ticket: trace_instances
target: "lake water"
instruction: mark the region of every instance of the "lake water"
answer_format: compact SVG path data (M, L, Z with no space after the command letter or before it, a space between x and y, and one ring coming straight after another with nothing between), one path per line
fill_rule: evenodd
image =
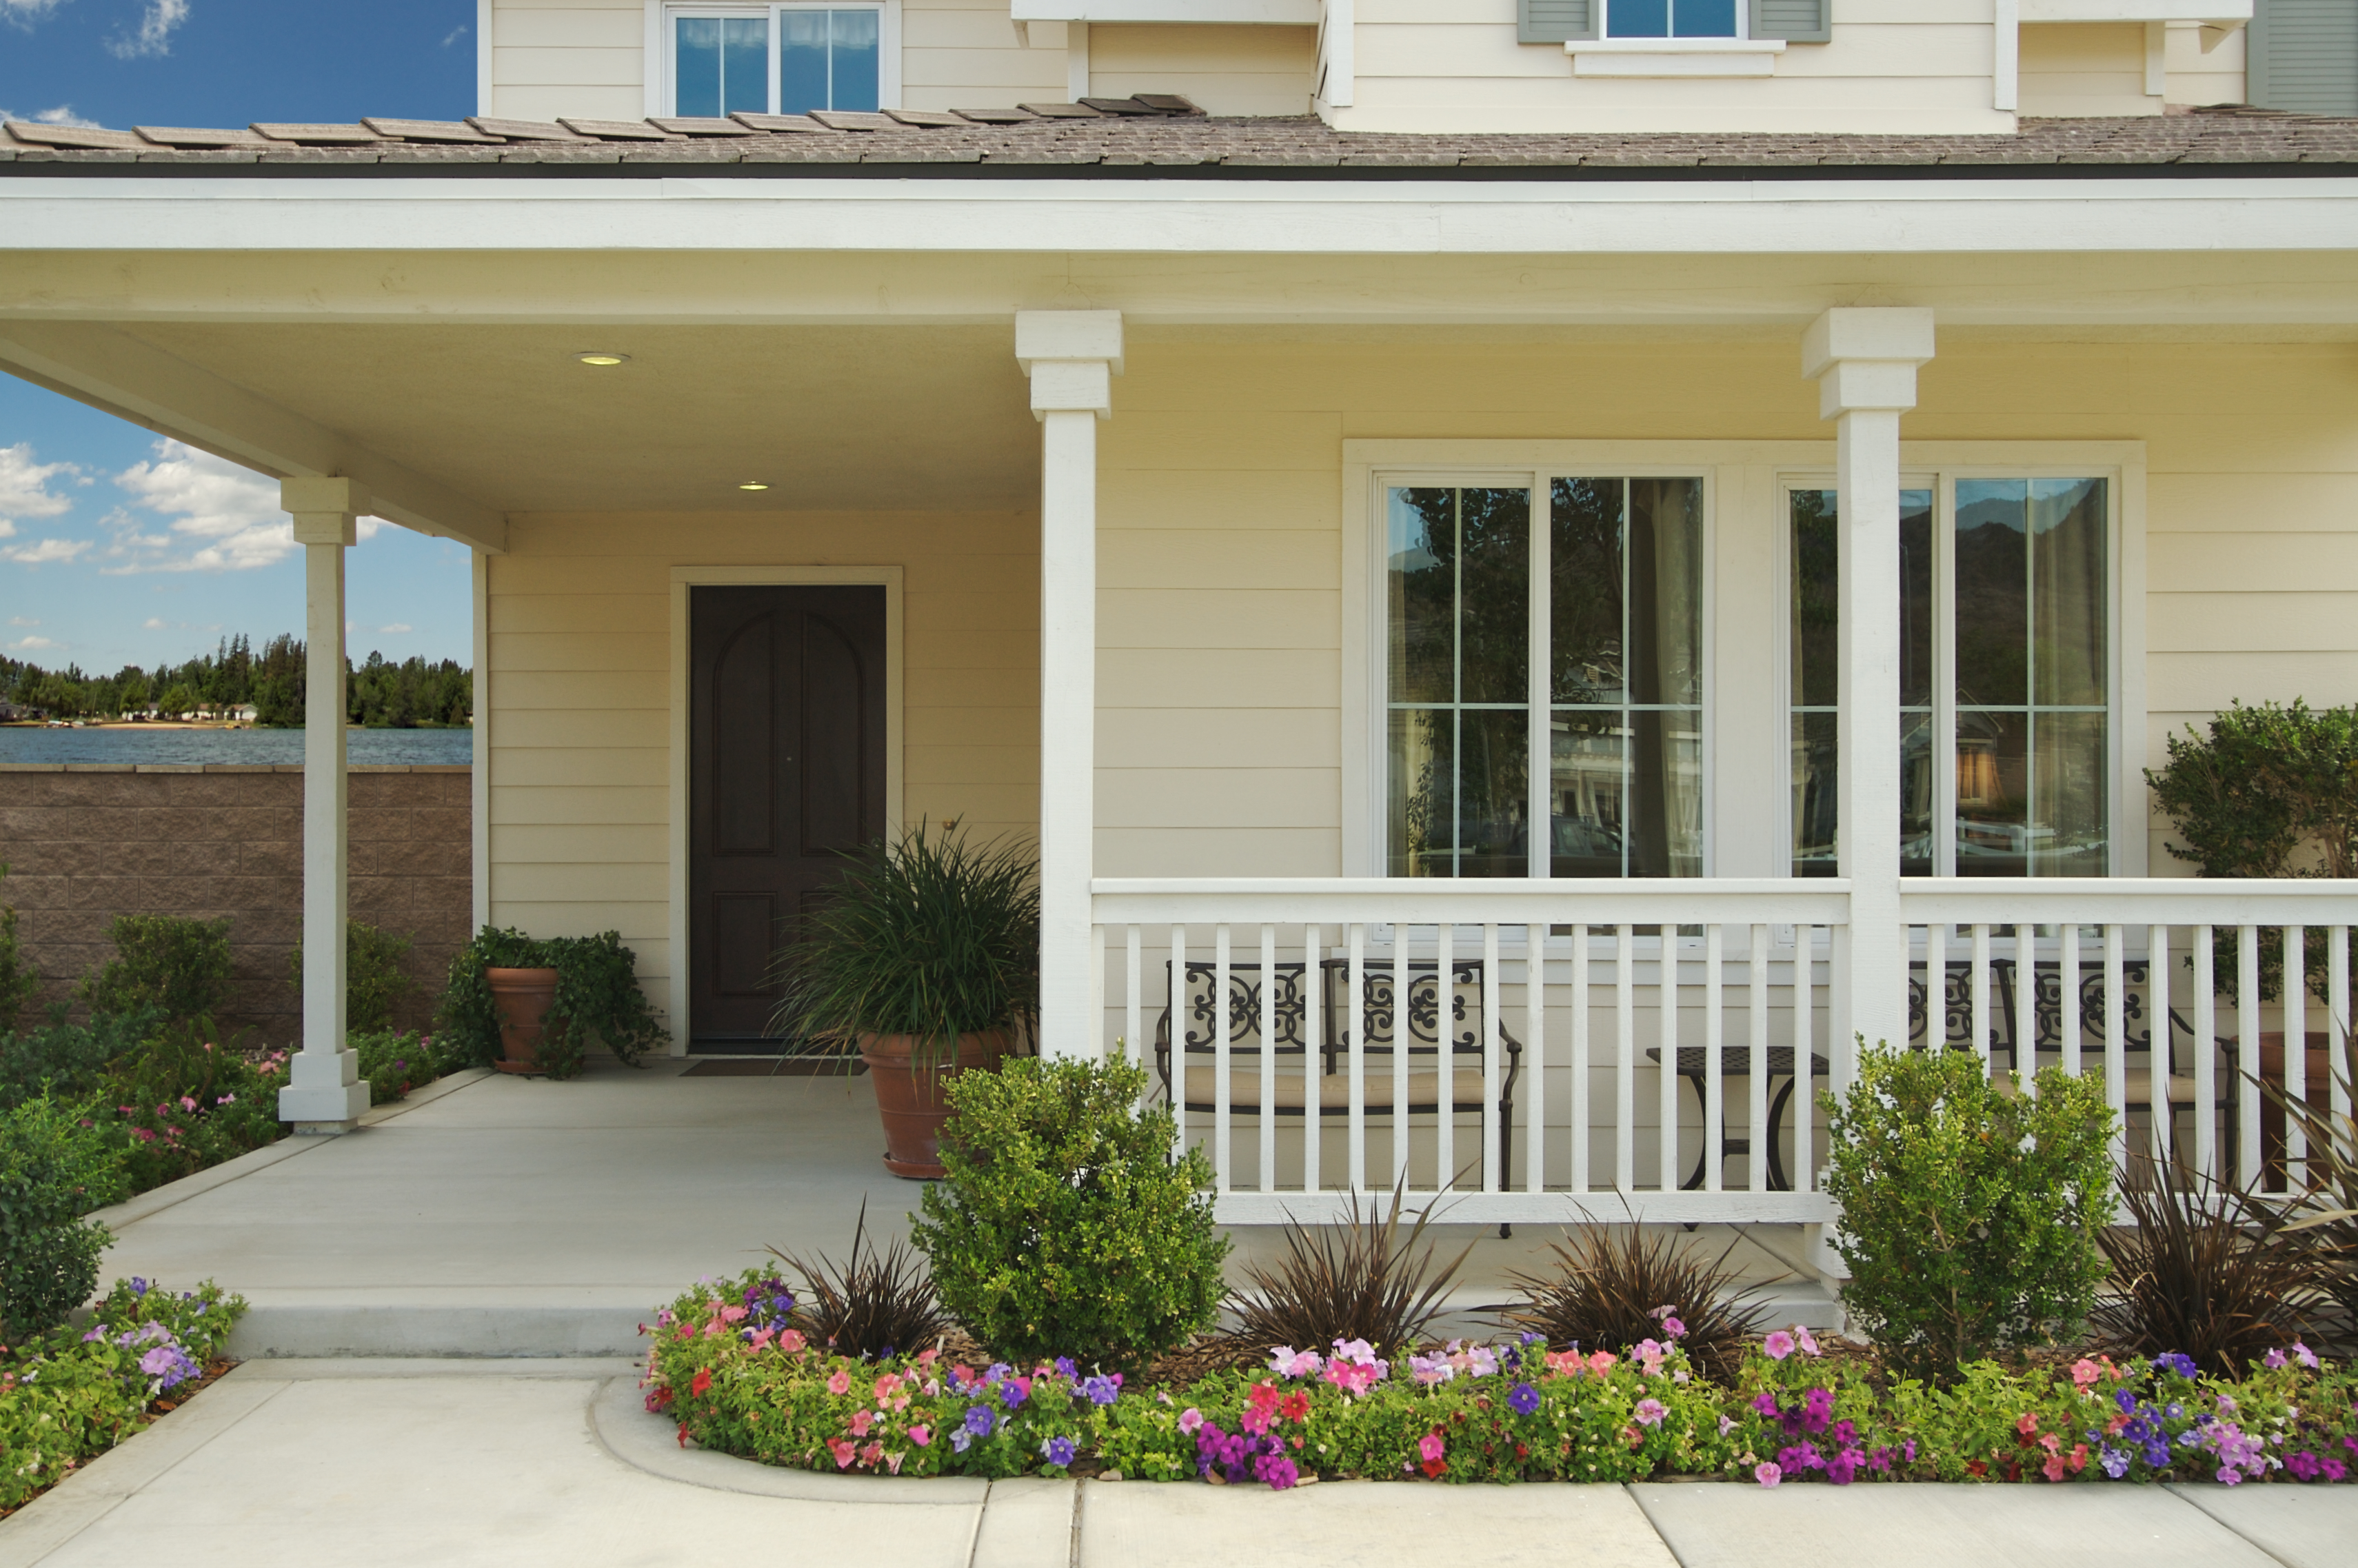
M124 727L56 729L0 726L0 763L297 764L303 762L305 731L299 729L178 730ZM472 760L472 730L352 730L347 732L347 762L355 765L469 765Z

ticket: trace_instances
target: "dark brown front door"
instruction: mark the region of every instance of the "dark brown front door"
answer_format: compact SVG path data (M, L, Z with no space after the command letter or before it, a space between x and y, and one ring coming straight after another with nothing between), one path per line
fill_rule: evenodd
M720 1045L765 1040L775 993L769 978L775 950L809 898L839 874L842 852L880 838L884 831L885 589L862 587L691 587L691 1035L697 1042Z

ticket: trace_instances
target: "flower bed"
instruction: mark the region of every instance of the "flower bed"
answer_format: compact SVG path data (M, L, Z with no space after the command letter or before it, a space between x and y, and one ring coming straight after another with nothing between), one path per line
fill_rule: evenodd
M1107 1477L1291 1487L1341 1476L1449 1481L1629 1481L1667 1475L1724 1476L1768 1485L1904 1480L2071 1482L2176 1480L2342 1482L2358 1467L2358 1376L2292 1345L2235 1381L2204 1377L2183 1357L2019 1369L1979 1361L1953 1386L1877 1382L1862 1364L1823 1357L1805 1328L1770 1334L1725 1388L1693 1372L1673 1308L1663 1310L1660 1334L1621 1353L1455 1342L1387 1362L1363 1341L1272 1355L1270 1365L1148 1391L1062 1358L1026 1368L953 1363L933 1351L854 1361L806 1342L784 1281L759 1270L691 1291L656 1316L644 1387L646 1408L676 1420L680 1442L787 1467L916 1476L1099 1474Z
M13 1510L69 1475L82 1462L135 1433L222 1368L218 1354L244 1303L209 1281L178 1295L135 1278L119 1282L95 1304L85 1326L62 1326L17 1347L0 1346L0 1515Z

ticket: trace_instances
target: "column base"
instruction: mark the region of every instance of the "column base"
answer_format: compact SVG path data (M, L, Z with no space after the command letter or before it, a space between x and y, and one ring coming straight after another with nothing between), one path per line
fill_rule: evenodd
M278 1093L278 1119L294 1124L297 1134L349 1131L370 1106L370 1085L357 1076L357 1054L346 1049L330 1052L307 1050L297 1054L290 1064L290 1082Z
M355 1119L348 1120L313 1121L296 1121L291 1124L291 1133L296 1136L337 1136L358 1130L361 1123Z

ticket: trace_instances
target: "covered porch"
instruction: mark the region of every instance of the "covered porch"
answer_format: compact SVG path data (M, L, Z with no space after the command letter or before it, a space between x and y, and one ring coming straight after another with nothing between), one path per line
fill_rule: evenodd
M1221 1218L1242 1227L1339 1213L1396 1187L1482 1228L1619 1221L1775 1225L1801 1267L1829 1273L1813 1092L1848 1082L1856 1041L1950 1041L2005 1065L2102 1072L2130 1152L2152 1149L2259 1184L2299 1179L2298 1135L2273 1153L2243 1071L2314 1083L2310 1054L2266 1043L2346 1031L2348 979L2264 1007L2252 968L2264 946L2358 924L2358 897L2342 882L2202 883L2174 877L2141 784L2169 730L2239 697L2343 700L2358 688L2339 522L2358 492L2346 360L2358 299L2338 211L2292 188L2161 196L2061 180L1994 198L1801 189L1752 205L1615 184L1531 189L1464 182L1377 200L1350 186L1074 191L1012 178L946 192L911 179L617 191L578 181L562 199L459 180L325 182L300 199L159 179L49 196L0 301L0 354L13 370L280 476L310 562L310 702L340 714L343 551L362 514L467 540L477 548L476 920L548 935L620 930L687 1058L698 1054L699 952L695 606L705 589L834 584L877 589L886 604L876 784L885 829L930 820L1037 840L1044 897L1042 1049L1139 1060L1214 1161ZM1557 843L1633 817L1562 799L1551 715L1612 706L1556 688L1542 528L1527 526L1520 690L1412 702L1392 690L1388 511L1394 492L1521 493L1537 519L1559 482L1676 481L1695 506L1685 695L1619 697L1617 747L1675 709L1658 772L1689 771L1675 854L1566 871ZM2076 822L1967 818L1959 697L1911 697L1907 496L1953 534L1962 483L2095 482L2094 695L2012 705L2082 715ZM285 1111L308 1131L349 1130L366 1103L342 1036L342 730L329 718L308 733L305 1041ZM1523 756L1473 869L1466 810L1412 807L1391 714L1414 707L1501 713ZM876 1173L863 1121L745 1156L749 1192L835 1193L817 1245L839 1245ZM1794 684L1795 496L1828 497L1835 547L1832 704ZM754 1144L788 1088L687 1079L611 1102L619 1117L702 1117ZM1977 877L1957 853L1968 829L2075 855ZM143 225L165 203L196 210L217 248L153 254ZM1887 835L1804 831L1814 789L1838 822L1930 823ZM562 1137L511 1176L535 1191L566 1186ZM645 1240L629 1225L597 1232L567 1270ZM1970 611L1952 595L1927 612L1945 648ZM667 1209L696 1202L667 1164L648 1179ZM542 1093L470 1088L441 1115ZM2212 937L2233 932L2232 1000ZM1840 767L1804 765L1828 728Z

